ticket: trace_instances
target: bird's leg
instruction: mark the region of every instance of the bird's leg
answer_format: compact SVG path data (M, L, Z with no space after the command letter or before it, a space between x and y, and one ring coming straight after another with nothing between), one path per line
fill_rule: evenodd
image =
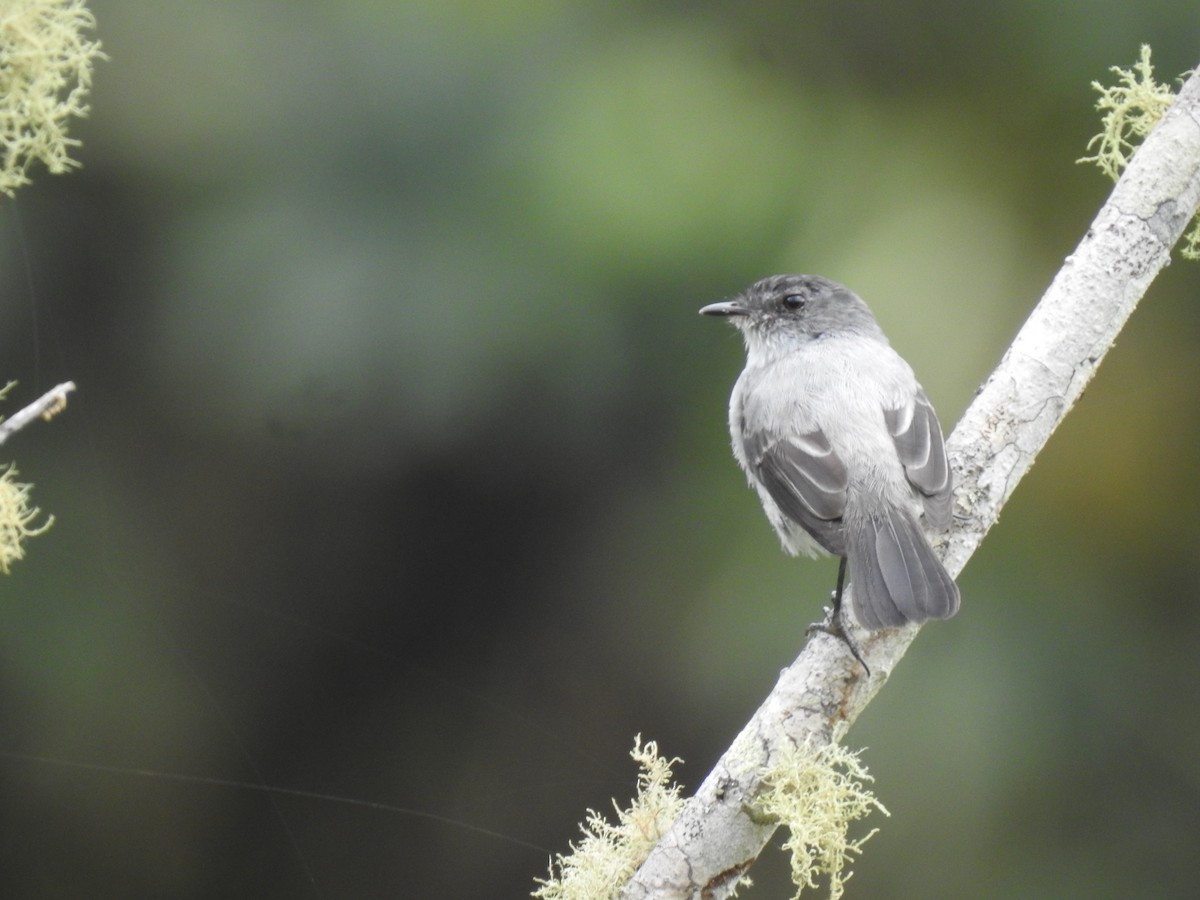
M832 618L836 620L840 619L841 608L844 586L844 582L847 565L847 557L844 556L839 558L839 566L836 587L832 599Z
M832 607L825 622L815 623L809 627L808 631L818 630L842 640L847 646L853 656L863 667L869 678L872 671L863 658L857 645L844 626L844 615L842 603L847 563L847 557L840 557L836 587L832 597Z

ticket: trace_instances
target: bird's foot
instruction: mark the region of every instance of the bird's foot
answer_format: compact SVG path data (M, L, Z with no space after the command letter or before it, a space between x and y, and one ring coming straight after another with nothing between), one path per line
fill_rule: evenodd
M842 641L847 647L855 659L863 668L868 678L871 676L871 670L865 661L856 642L844 626L843 619L843 613L839 598L835 597L835 605L831 607L825 607L826 616L823 621L810 624L806 630L806 634L811 635L814 631L825 633Z

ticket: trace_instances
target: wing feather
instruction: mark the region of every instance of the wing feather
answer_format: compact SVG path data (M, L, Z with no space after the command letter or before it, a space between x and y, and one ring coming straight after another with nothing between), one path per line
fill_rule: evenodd
M940 424L932 405L923 390L918 390L913 403L898 409L884 410L884 418L909 482L922 496L926 517L935 528L944 528L949 525L951 517L951 493L952 481Z
M744 447L754 475L784 515L804 528L827 550L838 555L845 555L841 524L845 510L849 480L844 464L834 450L823 432L817 430L801 435L791 435L773 440L762 432L747 436Z

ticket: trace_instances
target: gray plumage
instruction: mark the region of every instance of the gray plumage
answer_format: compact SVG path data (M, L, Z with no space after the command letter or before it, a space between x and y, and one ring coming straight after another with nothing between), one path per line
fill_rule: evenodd
M892 348L865 303L850 289L816 275L779 275L760 280L733 300L705 306L700 313L727 317L745 336L747 363L733 390L728 417L734 453L788 553L816 556L824 552L848 559L854 612L861 626L873 630L952 616L960 606L957 587L931 549L919 521L941 531L950 525L952 480L937 415L907 363Z

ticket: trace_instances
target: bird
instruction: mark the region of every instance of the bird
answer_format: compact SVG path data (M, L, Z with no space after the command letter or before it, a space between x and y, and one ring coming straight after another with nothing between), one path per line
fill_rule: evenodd
M941 532L951 525L953 478L937 413L907 362L893 349L866 303L848 287L817 275L787 274L762 278L732 299L703 306L701 315L724 317L742 333L747 363L734 385L729 404L729 427L734 457L745 473L786 552L796 555L841 557L832 615L838 620L848 564L852 614L863 629L874 631L954 616L960 605L959 589L934 552L922 527Z

